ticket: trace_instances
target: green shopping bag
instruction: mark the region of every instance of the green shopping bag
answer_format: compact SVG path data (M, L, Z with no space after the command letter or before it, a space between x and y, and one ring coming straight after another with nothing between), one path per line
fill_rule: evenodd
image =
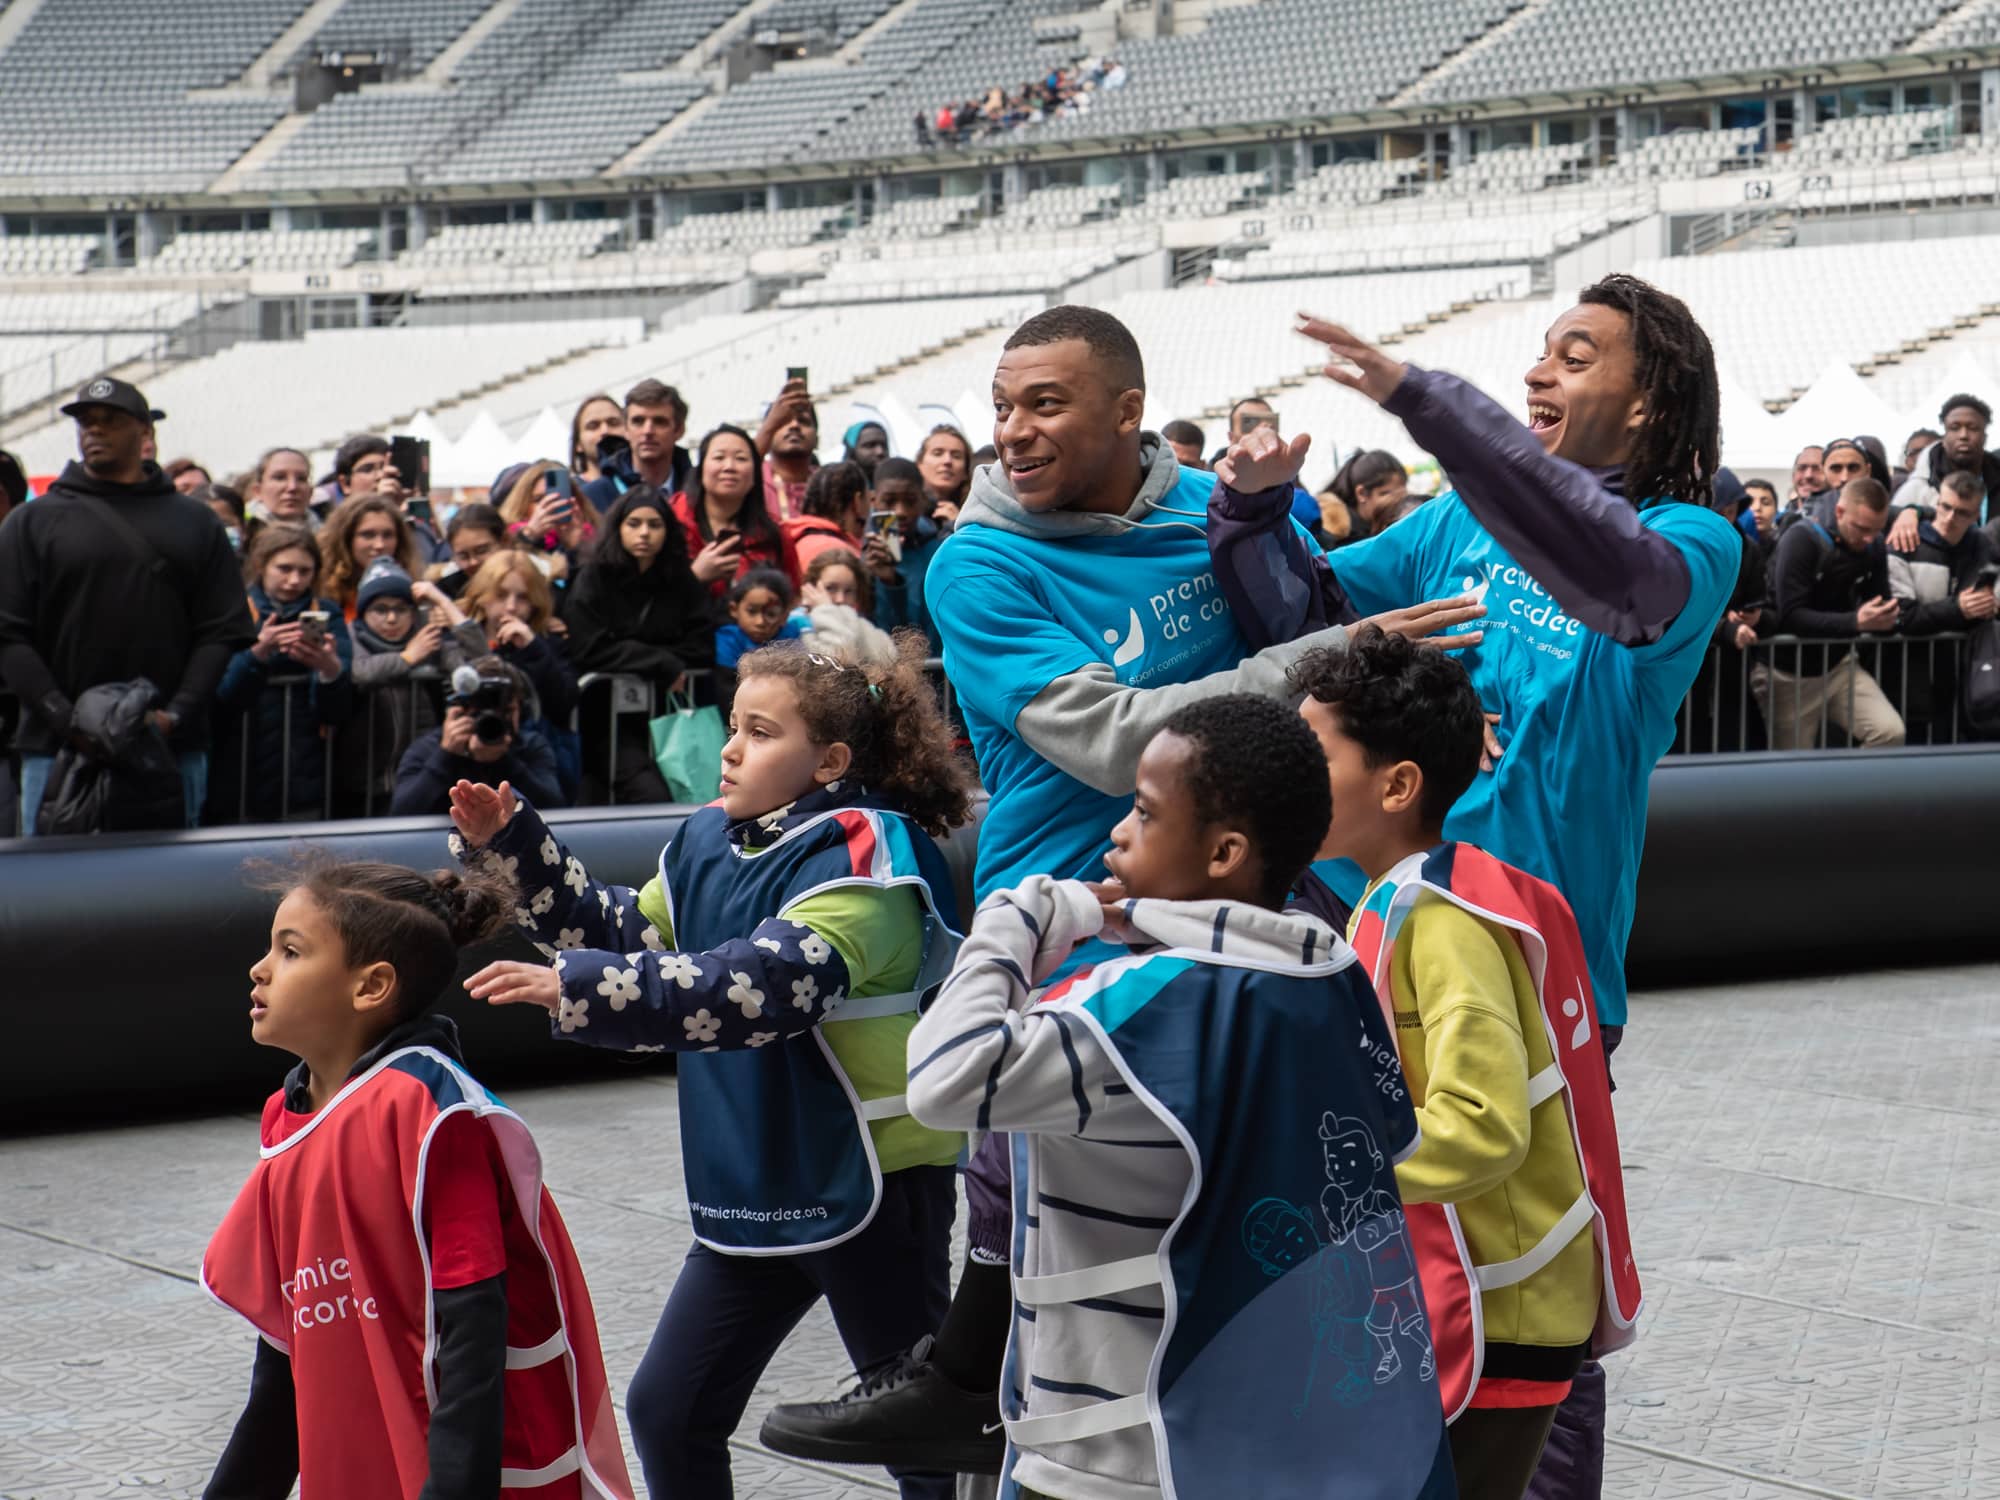
M695 707L691 696L669 695L669 712L648 721L653 758L676 803L700 806L713 801L719 793L720 755L727 738L725 724L717 707Z

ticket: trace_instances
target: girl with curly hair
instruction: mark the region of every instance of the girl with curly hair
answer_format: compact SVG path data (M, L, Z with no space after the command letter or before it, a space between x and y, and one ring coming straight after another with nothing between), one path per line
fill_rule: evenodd
M942 1317L949 1295L948 1245L960 1135L922 1127L905 1110L905 1048L923 991L947 970L959 938L951 879L935 840L969 818L968 778L920 665L922 644L912 635L888 661L860 664L785 641L742 657L718 802L689 815L665 851L659 876L639 890L596 883L510 787L453 789L454 851L471 864L487 858L519 872L521 919L554 967L498 961L467 981L474 998L546 1007L557 1037L617 1050L680 1052L679 1101L687 1195L697 1236L628 1394L628 1412L649 1489L655 1495L728 1494L728 1439L779 1342L822 1295L860 1373L888 1364ZM904 1496L952 1496L950 1474L901 1474Z

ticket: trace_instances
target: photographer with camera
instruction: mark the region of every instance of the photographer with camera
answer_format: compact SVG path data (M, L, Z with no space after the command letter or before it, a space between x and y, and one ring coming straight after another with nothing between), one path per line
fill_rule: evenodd
M567 806L559 785L555 750L539 729L521 723L521 706L528 685L521 674L495 656L487 655L454 671L442 725L412 743L399 764L390 814L400 816L448 812L451 787L464 780L494 787L506 782L538 808Z

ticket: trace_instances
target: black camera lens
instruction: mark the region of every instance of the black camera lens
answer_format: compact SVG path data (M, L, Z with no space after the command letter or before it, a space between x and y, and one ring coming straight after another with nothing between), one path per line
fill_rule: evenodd
M475 718L473 731L475 739L482 743L490 745L502 743L511 737L512 729L507 716L489 710L481 713Z

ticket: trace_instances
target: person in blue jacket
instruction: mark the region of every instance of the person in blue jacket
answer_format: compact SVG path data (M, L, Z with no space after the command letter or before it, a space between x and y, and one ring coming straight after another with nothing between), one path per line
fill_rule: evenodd
M1307 317L1299 330L1331 351L1327 376L1383 405L1453 478L1456 488L1379 535L1317 562L1291 542L1283 514L1307 441L1253 430L1218 464L1218 519L1211 535L1218 583L1246 635L1261 645L1312 627L1326 607L1317 570L1328 567L1346 599L1363 614L1460 588L1484 600L1484 641L1461 655L1495 730L1489 741L1490 774L1479 776L1445 821L1446 838L1472 843L1556 886L1571 903L1583 938L1607 1053L1618 1044L1627 1015L1623 955L1633 915L1651 771L1673 742L1676 715L1736 583L1743 547L1736 528L1708 505L1718 468L1719 396L1711 343L1683 302L1635 278L1615 274L1588 288L1548 331L1542 356L1527 372L1526 424L1457 376L1403 364L1341 326ZM1595 1497L1602 1483L1603 1373L1587 1363L1559 1414L1531 1497ZM1358 870L1336 864L1315 871L1351 906L1366 883ZM1287 547L1287 566L1273 567L1275 546Z

